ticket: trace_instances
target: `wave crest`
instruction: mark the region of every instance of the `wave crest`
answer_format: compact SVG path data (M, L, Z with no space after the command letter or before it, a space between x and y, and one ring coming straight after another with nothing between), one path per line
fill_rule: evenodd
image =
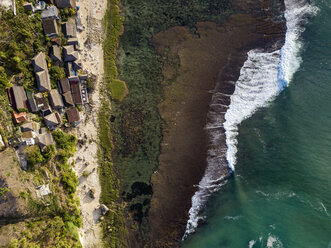
M213 95L208 116L208 121L206 128L210 142L207 161L207 168L203 177L199 184L199 188L192 198L192 206L189 212L189 218L183 239L196 230L199 221L206 218L200 216L210 194L218 190L225 182L226 171L225 166L229 167L230 171L234 171L236 162L238 126L242 121L252 116L257 109L265 106L277 96L281 90L288 86L293 77L294 73L299 69L301 62L300 51L303 45L300 39L301 34L304 30L303 25L309 16L317 13L318 9L310 4L305 0L285 0L285 10L286 28L285 42L281 50L271 51L272 52L259 49L254 49L248 52L248 56L246 61L241 69L239 78L235 84L235 90L233 94L230 98L230 104L228 108L221 98L225 95L217 92Z

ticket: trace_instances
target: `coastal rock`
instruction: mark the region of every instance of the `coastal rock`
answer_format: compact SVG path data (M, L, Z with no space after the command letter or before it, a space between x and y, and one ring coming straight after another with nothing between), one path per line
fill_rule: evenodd
M95 199L95 190L94 189L90 189L87 193L87 194L90 198Z

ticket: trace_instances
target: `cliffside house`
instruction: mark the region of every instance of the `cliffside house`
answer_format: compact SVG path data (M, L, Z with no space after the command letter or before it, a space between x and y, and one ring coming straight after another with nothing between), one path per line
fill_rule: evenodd
M41 14L41 18L42 20L49 19L54 19L58 20L60 19L59 16L59 12L57 8L55 7L57 6L49 6L48 9L42 11Z
M42 24L43 26L44 33L49 37L55 37L59 36L59 34L56 20L54 19L44 19Z
M22 112L18 113L14 111L13 110L13 114L12 112L13 116L14 122L18 124L23 122L27 121L26 112Z
M53 37L55 38L51 38L51 43L52 45L56 45L61 46L62 42L61 38L59 37Z
M61 25L62 32L68 40L70 38L75 38L77 37L77 33L75 24L74 23L66 22Z
M15 85L10 89L10 97L12 100L12 104L14 108L18 110L21 109L27 108L27 98L25 90L23 86Z
M71 62L76 60L79 59L79 55L78 51L75 50L73 45L68 45L70 46L64 46L63 49L63 57L65 62Z
M26 11L30 11L34 12L34 8L33 4L25 1L23 4L23 6Z
M33 113L39 112L38 111L38 109L34 98L28 98L27 101L28 110Z
M74 124L76 126L79 124L80 120L80 116L79 112L77 108L71 108L67 110L66 113L69 124L70 123Z
M54 6L54 0L44 0L45 3L49 4L53 4Z
M39 130L39 124L35 122L27 122L23 124L22 123L21 129L22 133L25 132L31 131L36 132Z
M61 9L62 8L76 8L76 0L55 0L56 6Z
M50 49L50 57L55 61L61 63L62 61L62 57L61 50L60 46L56 45L52 45Z
M64 105L62 99L62 98L57 89L52 89L49 94L49 100L51 105L53 109L59 110L63 109Z
M44 131L40 133L37 138L38 138L38 144L41 150L43 151L46 147L47 146L54 144L54 141L52 135L48 131Z
M37 94L35 100L36 98L36 102L37 106L43 117L48 115L52 113L52 112L46 99L41 96L41 94Z
M62 94L65 106L69 107L73 107L74 106L74 102L72 96L71 91L69 91L67 92Z
M62 80L61 78L59 82L60 88L59 86L60 90L60 91L62 94L67 92L69 91L70 93L70 87L68 78L62 78Z
M37 83L38 89L40 92L49 91L51 90L50 79L50 78L46 61L45 54L42 52L41 52L35 56L32 60L32 63L34 70Z
M35 139L37 135L36 136L36 132L32 131L25 131L27 132L23 132L21 137L21 141L27 145L35 145Z
M80 80L83 81L88 79L88 74L84 73L81 73L78 75Z
M72 62L73 70L76 71L83 69L82 68L82 64L80 59L78 58L77 60L73 61Z
M81 86L79 81L70 81L70 84L72 95L73 100L75 104L81 104L83 103L81 93Z
M44 120L45 124L49 129L54 130L57 126L61 124L61 118L59 114L57 113L51 113L51 114L44 117Z
M66 65L66 71L67 77L71 77L75 75L75 72L73 68L73 63L71 62L67 62Z
M75 48L76 50L78 47L78 39L74 37L75 38L69 38L67 41L67 45L73 45Z

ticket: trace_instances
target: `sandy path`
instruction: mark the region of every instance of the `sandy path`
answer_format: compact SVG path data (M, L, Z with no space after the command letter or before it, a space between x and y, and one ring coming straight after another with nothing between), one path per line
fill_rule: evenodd
M79 185L77 191L80 201L80 205L82 217L82 227L80 230L80 240L83 247L101 247L102 230L99 222L100 214L98 210L101 190L99 181L97 157L97 115L99 105L99 84L103 76L103 61L102 38L103 34L102 27L102 19L106 10L107 4L107 0L77 0L77 4L80 8L78 14L81 18L82 24L85 28L84 32L79 33L78 37L81 48L80 54L84 69L97 76L96 89L89 97L91 104L84 109L81 113L82 122L77 128L77 137L80 142L78 146L78 150L73 158L76 160L75 169L76 173L79 179ZM89 176L83 176L83 172L88 172ZM91 197L91 189L93 193L93 197Z

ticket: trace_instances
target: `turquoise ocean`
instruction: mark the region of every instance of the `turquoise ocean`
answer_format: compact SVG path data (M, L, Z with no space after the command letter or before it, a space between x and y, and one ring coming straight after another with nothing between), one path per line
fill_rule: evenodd
M227 247L231 248L252 247L331 248L331 0L318 0L312 3L320 9L305 22L305 29L300 35L301 47L295 58L301 61L300 67L296 67L287 86L267 105L259 108L252 116L238 124L236 140L236 157L235 170L232 177L215 192L209 196L207 204L200 215L205 221L198 226L194 233L189 235L181 245L185 248L212 248Z

